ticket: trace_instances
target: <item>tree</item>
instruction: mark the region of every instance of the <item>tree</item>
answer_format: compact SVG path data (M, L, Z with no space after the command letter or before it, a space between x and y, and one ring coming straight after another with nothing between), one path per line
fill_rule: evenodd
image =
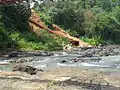
M0 3L0 4L5 5L11 4L20 3L26 0L1 0Z
M30 5L29 7L29 2L26 0L2 0L0 3L1 4L0 11L2 16L2 20L5 26L5 28L11 28L13 30L19 30L21 31L29 29L29 25L28 21L31 14Z

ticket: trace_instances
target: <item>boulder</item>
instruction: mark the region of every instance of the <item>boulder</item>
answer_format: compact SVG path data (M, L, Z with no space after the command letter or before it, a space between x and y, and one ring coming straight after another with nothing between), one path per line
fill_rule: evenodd
M11 71L17 71L26 72L32 75L33 75L37 73L37 71L44 71L40 69L38 69L33 67L20 64L17 64L13 66L13 70Z
M9 53L8 57L10 58L17 57L18 56L18 52L16 51Z

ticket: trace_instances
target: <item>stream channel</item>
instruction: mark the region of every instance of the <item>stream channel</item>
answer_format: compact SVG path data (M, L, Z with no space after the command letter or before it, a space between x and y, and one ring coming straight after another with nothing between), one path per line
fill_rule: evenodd
M120 55L110 56L94 57L89 57L79 58L79 55L77 54L68 54L65 52L61 52L61 54L55 54L51 56L37 56L21 57L13 58L9 59L1 58L1 62L17 61L21 60L23 61L27 60L23 64L34 67L36 68L45 70L54 68L59 67L73 67L85 69L99 71L107 73L110 73L114 75L119 77L120 71ZM12 64L8 65L1 65L1 70L8 71L12 71Z

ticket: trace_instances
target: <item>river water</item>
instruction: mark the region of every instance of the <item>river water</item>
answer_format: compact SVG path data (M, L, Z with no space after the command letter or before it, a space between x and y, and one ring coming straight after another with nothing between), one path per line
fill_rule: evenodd
M68 67L66 66L75 67L83 68L94 69L98 68L100 69L104 69L119 70L120 68L120 56L113 56L103 57L99 57L102 59L99 61L92 61L76 62L72 62L72 61L65 63L67 62L63 63L61 62L64 61L71 60L77 57L73 55L67 55L63 56L50 56L46 57L42 56L32 57L26 57L22 59L34 59L34 61L30 62L26 62L26 64L27 64L34 67L39 68L46 69L60 67ZM92 57L91 56L91 60L93 58L93 59L97 57ZM85 58L88 59L90 58Z
M86 69L101 71L106 72L120 72L120 55L111 56L103 57L98 57L100 58L99 62L98 60L91 61L93 59L99 58L97 57L87 57L83 58L84 60L82 63L81 61L75 62L71 61L78 57L78 54L68 54L64 52L62 52L62 54L63 55L55 54L51 56L39 56L25 57L21 57L9 59L2 59L1 57L1 62L7 62L11 60L26 60L29 62L24 62L25 65L27 65L40 69L45 69L43 70L50 69L58 67L74 67ZM1 66L1 69L5 69L3 70L8 71L12 70L12 65L8 65L4 66ZM90 59L90 62L89 60ZM66 62L63 62L64 61Z

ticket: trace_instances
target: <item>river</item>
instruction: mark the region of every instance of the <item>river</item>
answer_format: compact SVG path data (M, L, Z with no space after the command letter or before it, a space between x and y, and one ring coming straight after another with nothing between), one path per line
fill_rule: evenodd
M20 57L8 59L5 59L1 58L1 62L8 62L12 60L18 60L16 61L22 60L26 60L28 61L23 63L23 64L34 67L36 68L45 70L54 68L59 67L74 67L86 69L91 70L95 70L104 72L108 73L107 72L115 73L113 72L120 72L120 55L111 56L95 57L88 57L80 58L80 61L75 62L72 61L77 58L78 58L78 55L76 54L68 54L64 52L63 51L61 55L57 54L55 54L52 56L38 56L24 57ZM11 64L9 65L1 66L1 70L3 69L5 71L10 71L12 70L12 66ZM101 60L96 60L99 58ZM82 59L85 61L81 61Z

